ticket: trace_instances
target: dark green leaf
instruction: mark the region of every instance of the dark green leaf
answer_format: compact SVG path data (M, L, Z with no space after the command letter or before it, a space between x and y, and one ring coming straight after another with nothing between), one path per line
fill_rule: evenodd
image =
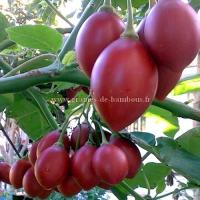
M111 189L113 193L118 199L123 200L127 200L128 192L122 187L118 184L119 185L117 185L113 187L111 188L113 189Z
M129 137L130 136L132 140L136 141L136 143L142 147L146 148L144 149L149 149L149 150L156 144L155 137L153 134L144 132L131 132L133 133L129 133ZM126 134L125 135L126 137Z
M113 0L112 2L114 7L119 6L121 9L126 10L127 8L127 1L123 0ZM149 1L147 0L132 0L132 4L134 8L138 8L143 5L147 3Z
M13 104L10 105L7 109L6 113L8 118L14 118L17 122L17 123L24 132L28 134L29 137L34 140L45 134L49 131L51 130L51 128L48 123L47 121L41 113L38 107L34 105L34 104L23 97L22 95L18 94L14 96L16 97L15 98Z
M14 102L14 95L10 93L8 94L1 94L0 97L0 112L1 112L8 106Z
M24 25L20 26L12 27L6 29L9 36L9 39L25 47L36 49L38 49L46 51L50 51L55 52L59 50L62 44L62 37L60 33L53 29L47 26L41 25Z
M7 34L5 30L5 29L10 26L8 21L6 17L0 12L0 28L1 26L0 31L0 42L1 42L7 38Z
M133 179L127 179L126 182L133 188L141 187L144 188L148 188L144 176L145 175L142 173L145 173L147 179L149 183L150 188L152 189L157 188L161 181L164 181L165 177L170 174L171 169L165 165L161 163L157 163L149 162L151 163L147 163L137 174ZM142 172L142 171L143 170L145 172Z
M198 75L195 75L185 78L180 81L179 82L176 86L172 91L172 94L175 95L179 95L191 92L196 92L200 91L200 74L196 74Z
M200 184L200 172L199 168L200 164L200 157L193 154L180 147L180 146L177 141L171 140L173 139L167 138L162 137L157 139L158 146L156 148L158 152L161 161L163 162L176 171L190 180L198 184Z
M170 112L164 109L151 105L145 113L145 116L148 118L152 119L155 124L155 125L159 124L158 129L158 131L162 132L166 135L173 138L179 129L179 127L178 118L175 116ZM160 130L159 128L160 126Z
M67 110L66 111L67 114L69 114L73 109L77 107L81 104L82 104L86 101L87 95L82 91L81 91L74 97L76 98L73 98L70 102L69 100L68 106L69 106Z
M166 186L165 180L161 180L157 185L156 190L156 194L160 194L161 193L165 190Z
M200 127L196 127L196 128L191 129L176 139L181 146L183 148L189 152L194 154L195 155L200 156Z

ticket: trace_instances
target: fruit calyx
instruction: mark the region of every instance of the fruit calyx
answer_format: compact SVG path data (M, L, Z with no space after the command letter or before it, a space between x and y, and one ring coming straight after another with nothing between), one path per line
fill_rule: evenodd
M115 8L113 7L112 6L111 0L104 0L104 2L102 6L100 7L98 11L102 11L115 13L116 14Z

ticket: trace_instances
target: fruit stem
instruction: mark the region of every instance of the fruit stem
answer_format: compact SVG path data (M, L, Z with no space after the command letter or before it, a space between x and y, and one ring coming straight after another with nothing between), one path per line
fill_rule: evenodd
M122 34L121 36L125 38L130 38L137 39L138 41L139 37L138 35L135 31L133 27L133 11L132 4L131 0L127 0L127 22L125 30Z
M77 107L70 113L69 114L62 125L61 130L62 130L58 140L57 143L59 145L63 144L63 141L64 135L70 121L70 117L79 110L83 107L83 104L82 104Z
M98 123L100 122L94 119L91 120L96 123L98 126L100 130L102 138L102 144L108 144L108 142L106 138L103 130L100 123Z
M103 5L106 6L112 6L111 0L104 0L104 1Z

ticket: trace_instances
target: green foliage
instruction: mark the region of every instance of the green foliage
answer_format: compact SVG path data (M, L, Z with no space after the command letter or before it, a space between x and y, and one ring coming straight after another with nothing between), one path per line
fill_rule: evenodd
M8 94L1 94L0 97L0 112L4 111L3 110L14 102L14 95L10 93Z
M153 105L149 107L145 114L145 117L149 118L147 119L152 119L152 123L157 124L159 124L159 127L161 127L161 132L162 132L166 135L173 138L179 129L180 128L179 125L178 118L175 116L170 112L164 109L163 109Z
M200 173L199 169L200 161L200 157L193 154L187 151L180 146L177 141L172 140L174 139L166 138L159 138L158 140L157 138L158 145L156 149L159 155L161 161L171 168L190 180L198 184L200 184Z
M1 26L0 33L0 42L1 42L7 38L7 34L5 30L6 28L10 26L8 21L6 17L0 12L0 28Z
M141 188L146 188L148 189L147 183L146 183L144 175L144 173L148 181L150 188L150 189L154 189L158 187L161 181L163 182L164 181L166 176L170 174L171 170L170 168L165 165L161 163L156 163L150 162L148 163L142 167L142 168L133 179L127 179L126 181L132 188L143 187Z
M175 95L179 95L192 92L199 92L200 90L200 74L195 74L197 75L193 75L189 77L187 77L181 80L172 91L172 94Z
M114 7L119 6L121 9L126 10L127 8L127 1L125 0L113 0L112 3ZM138 8L143 5L149 2L147 1L149 0L132 0L132 4L134 8Z
M178 144L184 149L191 153L192 153L197 156L200 156L200 127L196 127L196 128L191 129L176 139L177 142L178 140Z
M30 138L34 140L45 134L52 129L49 125L48 121L45 118L38 107L28 100L21 94L15 94L14 101L13 103L8 106L6 111L7 117L15 119L17 123L24 132L27 133Z
M22 25L24 26L19 26L7 28L7 32L10 40L11 40L25 47L42 50L44 51L57 52L60 48L62 44L62 37L60 33L53 29L47 26L41 25Z

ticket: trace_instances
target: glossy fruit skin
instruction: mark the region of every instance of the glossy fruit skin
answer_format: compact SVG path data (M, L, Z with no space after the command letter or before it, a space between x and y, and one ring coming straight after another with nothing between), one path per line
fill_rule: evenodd
M179 72L183 70L187 65L191 63L197 54L200 47L200 30L199 28L200 20L198 20L197 14L189 4L187 4L180 0L159 0L158 2L152 9L146 18L144 32L145 41L157 64L166 67L170 68L173 72Z
M128 161L128 173L126 177L127 178L133 178L136 174L138 171L140 167L142 162L141 155L139 150L135 144L128 140L123 138L118 138L112 138L110 142L110 144L112 144L120 148L125 154Z
M97 148L93 146L89 145L85 145L82 147L73 155L71 164L72 174L79 184L84 190L89 190L94 187L99 183L99 180L96 175L92 167L92 160Z
M98 112L104 120L113 131L117 131L121 130L132 123L142 115L151 103L155 95L157 88L158 77L157 74L157 69L146 49L140 41L127 38L120 38L107 47L99 56L94 66L91 78L91 88L93 101Z
M43 151L37 160L35 164L35 174L36 178L40 185L44 187L46 189L51 189L55 187L61 183L69 172L69 167L70 163L69 156L66 150L62 147L57 145L53 145Z
M39 140L35 142L34 142L31 147L28 153L28 158L30 163L34 166L35 163L37 159L37 148L40 141Z
M63 194L64 196L69 197L73 196L79 193L82 189L80 185L78 183L73 176L70 176L68 177L57 187L59 192Z
M23 159L19 159L21 160L17 160L11 167L9 175L10 181L13 186L17 189L22 188L22 182L24 175L29 168L31 167L31 163L27 160Z
M98 148L93 158L92 163L93 168L96 174L99 178L101 180L109 184L116 184L120 182L127 176L128 172L128 162L126 156L122 150L116 146L112 144L105 144Z
M35 197L37 196L45 190L40 186L35 177L34 172L34 168L32 167L28 169L23 178L23 187L27 195L31 197Z
M99 11L90 16L85 22L82 26L77 36L75 47L77 60L80 66L81 70L89 77L91 76L92 69L95 62L98 56L102 51L107 46L114 41L119 38L124 29L124 25L122 21L117 15L111 12L101 11Z
M44 136L40 141L37 148L37 157L39 157L42 151L43 151L57 142L59 138L60 134L61 133L57 130L55 130L51 132ZM64 138L64 145L67 151L69 151L70 147L70 144L69 139L67 135L65 135Z
M11 168L9 164L5 162L0 162L0 181L5 182L3 183L11 184L10 181L9 176L10 168Z
M158 73L158 85L156 94L156 98L159 100L164 100L166 97L175 86L179 80L181 76L182 72L183 71L177 72L175 72L170 69L170 68L162 66L163 65L157 65ZM144 29L146 20L146 16L140 23L137 28L136 30L139 36L141 42L148 48L146 42L145 43ZM150 50L149 53L151 54Z
M73 150L77 149L76 148L76 145L78 141L78 150L81 147L88 141L90 132L91 130L89 129L91 129L88 124L89 123L83 123L81 124L76 126L72 131L72 133L70 143Z
M45 199L51 194L52 190L44 190L44 189L36 196L40 199Z
M182 74L182 71L178 72L175 72L168 68L164 67L158 67L159 80L158 81L158 88L156 94L156 99L160 100L164 100L166 97L170 92L176 85L180 79Z

